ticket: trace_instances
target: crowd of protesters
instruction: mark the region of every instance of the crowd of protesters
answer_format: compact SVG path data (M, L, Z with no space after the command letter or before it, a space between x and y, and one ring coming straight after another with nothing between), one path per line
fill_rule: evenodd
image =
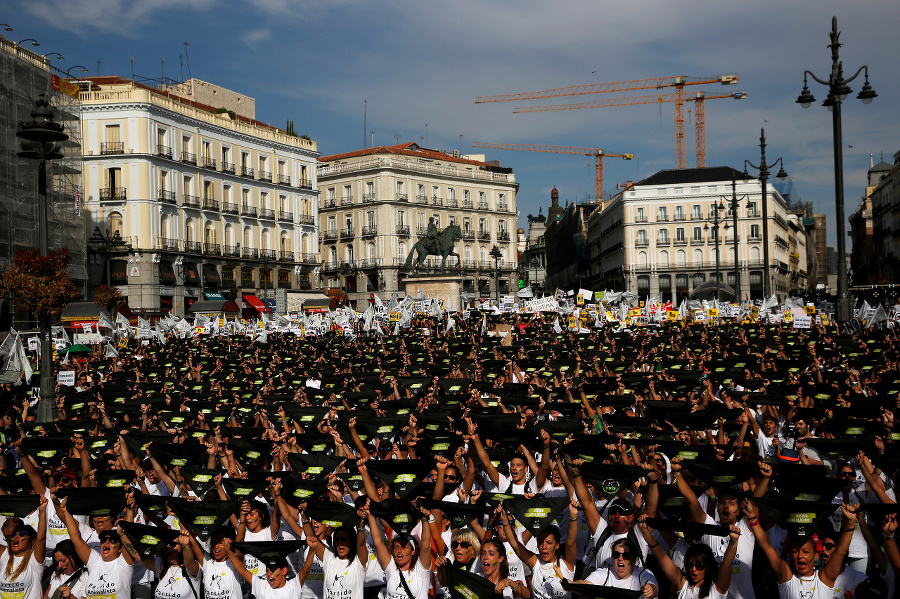
M76 372L75 386L57 388L58 419L38 424L26 384L1 388L2 428L0 598L215 599L246 597L291 599L474 597L628 597L841 599L895 596L898 553L895 478L900 461L893 416L900 403L900 339L884 324L847 335L835 325L806 328L729 321L560 332L552 317L505 315L459 319L451 331L438 319L423 316L396 335L302 337L289 332L269 333L262 343L251 335L175 337L144 344L133 339L112 358L101 349L58 367Z

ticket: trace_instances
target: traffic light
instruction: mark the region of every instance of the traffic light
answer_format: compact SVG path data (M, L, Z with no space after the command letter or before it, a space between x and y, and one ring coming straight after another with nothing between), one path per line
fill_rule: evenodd
M518 287L519 289L523 289L525 286L525 281L523 278L519 278L518 281Z

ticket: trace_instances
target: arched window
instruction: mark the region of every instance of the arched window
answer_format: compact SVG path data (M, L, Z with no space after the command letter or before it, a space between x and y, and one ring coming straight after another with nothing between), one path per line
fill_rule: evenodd
M703 267L703 251L699 249L695 249L693 255L693 266L698 267Z
M471 245L466 245L464 249L464 260L469 261L473 260L472 259L472 249Z
M118 212L113 212L109 214L107 222L108 235L112 237L118 232L120 236L124 237L123 222L122 214Z
M347 245L346 248L346 261L349 263L353 263L355 258L354 257L354 249L352 245Z
M669 254L667 250L663 250L659 252L657 264L658 268L667 268L669 265Z
M375 243L369 243L367 247L367 259L370 260L375 260L376 258L376 248Z
M160 222L160 231L162 239L170 239L170 217L166 214L162 214Z
M751 247L750 256L751 261L755 264L758 264L761 260L760 253L760 249L757 247Z
M406 244L404 241L400 241L398 245L398 251L399 257L401 260L405 260L407 253L407 249Z
M680 267L686 266L687 256L685 250L678 250L676 256L676 265Z
M194 242L194 221L191 217L185 220L185 242Z
M336 246L330 246L329 251L329 262L333 264L337 262L337 250Z
M269 229L262 229L262 245L261 249L266 250L270 249L269 233Z
M637 259L637 266L640 268L646 268L648 265L648 255L646 251L638 252Z
M301 237L301 244L302 252L306 253L310 253L309 242L309 235L304 233Z
M245 226L243 234L243 246L246 248L253 248L254 246L252 242L252 228L249 226Z
M487 262L487 255L485 247L480 247L479 252L479 260L482 262Z
M204 228L204 243L208 244L212 244L216 243L216 237L215 226L211 221L207 221L207 222Z
M283 253L291 250L290 244L290 240L287 232L282 232L280 238L280 249Z
M234 236L233 225L229 223L225 225L224 234L225 235L224 240L225 245L230 246L234 246Z

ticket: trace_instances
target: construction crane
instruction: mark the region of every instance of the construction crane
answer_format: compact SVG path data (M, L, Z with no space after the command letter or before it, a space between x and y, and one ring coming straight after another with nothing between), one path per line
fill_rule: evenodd
M615 154L607 153L598 148L588 148L565 146L530 144L503 144L484 142L474 142L473 147L504 150L526 151L582 155L594 157L596 191L595 196L596 200L600 201L604 198L603 175L603 156L610 157L622 158L626 160L633 160L633 154Z
M533 92L477 97L475 103L503 102L573 96L600 93L609 93L647 89L660 89L668 87L674 87L676 91L676 168L681 169L685 168L684 151L684 87L690 85L697 85L717 83L724 85L732 85L737 83L739 77L732 75L724 75L714 79L691 78L680 76L580 85Z
M519 113L590 108L596 108L654 103L687 101L695 103L696 110L695 127L696 164L697 168L704 168L706 164L705 143L705 100L727 98L739 100L747 98L747 92L743 91L722 95L708 95L700 90L680 99L678 94L668 94L613 98L580 103L535 106L514 108L513 113ZM683 142L680 147L676 146L681 164L684 165L684 147ZM683 136L683 122L682 124L682 138Z

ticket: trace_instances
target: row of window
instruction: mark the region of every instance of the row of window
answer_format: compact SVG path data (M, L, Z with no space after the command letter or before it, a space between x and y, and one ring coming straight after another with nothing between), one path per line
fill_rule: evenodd
M446 187L446 197L442 195L440 187L432 184L429 191L425 184L419 183L416 187L414 200L420 203L426 203L451 207L466 207L490 210L486 191L479 190L477 204L473 204L471 189L462 189L462 205L460 205L457 196L457 189L453 187ZM409 201L409 195L405 181L397 180L396 185L396 199ZM353 184L344 184L340 201L344 204L353 202ZM376 196L374 181L366 181L363 201L374 201ZM337 204L337 188L333 186L326 189L326 207L331 207ZM498 193L496 210L505 211L510 209L505 193Z
M703 213L702 205L696 204L691 206L690 220L701 220L707 217L714 217L717 210L716 204L710 204L706 216ZM636 222L647 222L650 211L648 207L636 207L635 218ZM659 222L665 222L669 220L670 213L668 206L657 206L656 219ZM756 202L751 202L746 205L746 217L751 218L759 217L758 206ZM685 206L679 205L674 208L673 220L687 220L687 215L685 210ZM729 203L723 205L725 210L718 210L720 218L732 217L733 212ZM737 216L740 217L740 211Z
M635 240L637 245L646 245L649 243L647 230L643 229L637 230ZM685 228L680 227L675 229L675 243L686 243L687 241ZM704 241L704 227L692 227L692 241ZM670 242L668 229L657 229L657 243L666 243ZM750 239L761 239L760 229L760 225L756 224L750 224ZM711 226L708 230L710 239L715 240L718 238L717 229Z
M691 287L697 287L706 281L707 276L703 273L693 273L692 275L682 274L675 275L675 289L679 292L688 291ZM672 275L657 275L659 292L664 293L672 291ZM638 293L643 294L649 293L651 279L649 275L639 275L637 279ZM763 273L759 271L749 271L749 283L751 287L763 287ZM723 280L723 276L728 285L734 286L736 282L734 272L719 273L719 281ZM710 273L709 280L716 280L716 273Z
M699 249L694 249L692 259L693 260L689 261L688 253L684 250L679 250L675 252L675 267L679 268L684 267L702 267L713 263L711 259L710 261L705 260L705 255L704 250ZM635 267L643 269L650 267L650 257L647 251L639 251L636 255L634 263ZM659 250L656 259L655 266L661 269L670 267L670 255L668 250ZM761 261L760 247L751 247L748 255L751 264L755 264ZM720 254L721 263L733 263L734 252L730 248L728 252L724 251Z
M429 218L433 220L436 227L440 228L451 225L459 224L463 232L473 231L472 227L473 223L471 217L462 217L462 223L459 223L456 215L447 215L446 223L442 223L442 215L434 212L430 217L424 212L417 212L417 230L425 230L428 226ZM396 210L396 227L405 227L409 225L406 210ZM372 210L365 212L365 219L366 227L373 229L377 226L376 211ZM343 218L343 225L345 230L353 230L354 213L344 213ZM490 232L489 218L478 218L478 233ZM326 231L336 231L338 222L336 215L328 215ZM507 221L501 218L497 223L498 233L508 235Z
M339 251L338 246L332 245L328 247L327 261L333 264L341 261L352 262L356 259L356 252L355 247L351 244L343 248L343 258L339 258ZM481 246L477 249L480 263L488 263L493 264L493 260L490 255L486 246ZM401 260L405 259L411 247L406 242L401 240L397 245L397 255ZM373 241L364 246L367 255L367 259L374 260L380 257L377 252L376 245ZM465 245L461 254L463 260L467 262L473 262L475 251L471 245ZM501 248L501 256L499 260L499 264L505 264L507 260L507 252L506 248Z

